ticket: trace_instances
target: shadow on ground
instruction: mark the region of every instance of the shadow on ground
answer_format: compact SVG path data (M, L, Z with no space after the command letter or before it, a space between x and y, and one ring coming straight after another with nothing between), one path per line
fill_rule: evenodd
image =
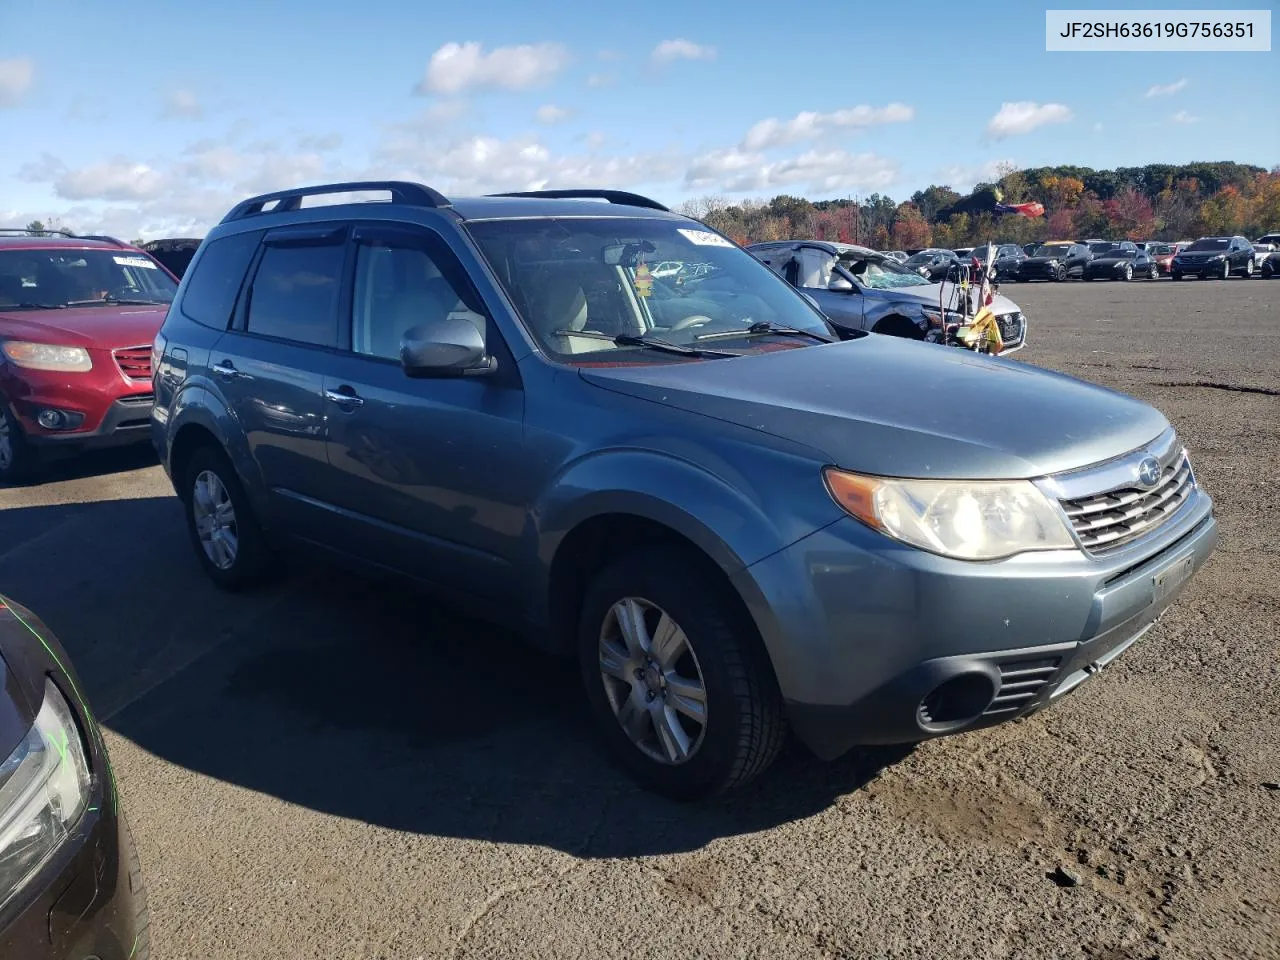
M104 476L126 472L156 465L158 461L154 450L149 443L138 443L125 446L90 451L72 456L48 457L40 462L33 476L17 484L0 484L0 491L9 487L32 487L47 483Z
M760 781L728 797L695 806L673 804L641 791L613 767L593 732L572 664L546 657L508 634L439 606L403 583L379 583L329 567L302 567L283 583L254 596L225 595L206 582L195 562L173 497L79 504L69 517L59 507L0 511L0 530L38 528L45 519L64 525L23 550L0 556L0 588L41 615L66 646L105 725L157 756L202 774L323 812L406 831L552 847L586 857L624 857L695 849L718 837L757 831L819 812L905 754L901 749L856 753L823 765L794 744ZM84 543L119 543L124 532L138 548L105 562Z

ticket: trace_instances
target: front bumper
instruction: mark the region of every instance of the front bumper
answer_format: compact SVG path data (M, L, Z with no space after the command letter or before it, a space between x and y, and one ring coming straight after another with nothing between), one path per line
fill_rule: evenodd
M82 960L89 957L104 960L130 960L139 936L123 823L106 800L103 779L99 776L90 806L76 830L27 886L25 891L0 914L0 957L15 960Z
M1172 263L1170 273L1175 272L1187 276L1196 276L1205 277L1220 276L1223 269L1223 260L1209 262L1204 260L1193 263L1180 263L1176 261Z
M1210 498L1198 489L1180 512L1151 536L1102 560L1074 551L1035 553L991 563L970 563L938 557L894 543L853 520L841 520L737 574L734 582L747 602L768 648L796 734L821 758L834 758L855 745L913 742L993 724L1041 709L1088 677L1149 628L1185 586L1185 579L1168 588L1173 579L1190 576L1211 554L1218 538Z
M23 400L14 404L26 431L25 438L29 444L52 452L63 451L67 452L129 445L148 441L150 420L153 398L150 393L119 397L109 405L96 426L91 429L81 429L60 431L30 430L39 407L55 405Z

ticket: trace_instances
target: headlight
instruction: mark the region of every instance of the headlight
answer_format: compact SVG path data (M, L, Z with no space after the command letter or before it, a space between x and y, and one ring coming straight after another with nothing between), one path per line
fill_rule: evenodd
M89 354L83 347L65 346L17 341L5 341L2 347L4 355L17 366L29 369L68 372L86 372L92 369L92 362Z
M85 809L89 794L90 776L80 734L66 700L51 681L46 681L43 705L29 733L9 757L0 764L0 907L31 877L64 840Z
M1222 260L1225 256L1222 254L1215 254L1208 259L1211 261Z
M922 314L929 322L931 326L940 327L945 323L961 323L964 319L964 315L958 311L950 310L945 310L941 311L935 307L924 306L920 309Z
M964 560L995 560L1027 551L1074 548L1075 543L1062 518L1042 492L1029 481L951 481L894 479L865 476L829 467L823 472L830 495L847 513L887 536L927 551Z

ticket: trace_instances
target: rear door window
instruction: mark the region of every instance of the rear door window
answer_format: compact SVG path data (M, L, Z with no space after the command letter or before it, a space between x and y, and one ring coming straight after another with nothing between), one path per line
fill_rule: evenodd
M275 244L269 235L249 292L245 325L248 333L310 345L333 347L338 346L338 301L347 249L344 230L327 242L317 242L309 236L292 241L285 239Z

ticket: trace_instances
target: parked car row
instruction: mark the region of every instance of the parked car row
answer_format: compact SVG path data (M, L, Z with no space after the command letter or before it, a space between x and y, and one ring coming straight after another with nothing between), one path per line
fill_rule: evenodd
M1272 256L1280 246L1280 234L1268 234L1251 243L1245 237L1206 237L1181 243L1117 241L1099 239L1050 241L1028 245L997 244L992 271L999 281L1012 282L1117 279L1157 279L1163 274L1177 280L1192 277L1226 279L1232 276L1251 277L1257 275L1269 278L1276 274L1277 259ZM989 255L987 245L974 248L947 249L929 248L912 253L902 263L934 283L957 275L959 265L973 258L985 261ZM897 250L882 255L896 257Z

